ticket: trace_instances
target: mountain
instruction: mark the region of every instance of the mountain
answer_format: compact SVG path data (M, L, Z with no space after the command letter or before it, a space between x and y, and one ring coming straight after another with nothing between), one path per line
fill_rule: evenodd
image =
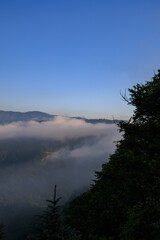
M50 121L54 119L57 115L54 115L38 111L21 112L7 111L0 110L0 123L1 125L19 121L35 121L39 122L46 121ZM90 119L79 117L73 117L71 118L78 119L86 121L84 122L95 124L100 123L111 124L116 122L117 123L120 121L118 120L99 119Z
M40 122L43 121L49 121L54 119L55 115L48 114L43 112L35 111L31 111L22 113L22 112L5 111L0 110L0 124L7 124L12 122L21 121L31 121L31 120Z

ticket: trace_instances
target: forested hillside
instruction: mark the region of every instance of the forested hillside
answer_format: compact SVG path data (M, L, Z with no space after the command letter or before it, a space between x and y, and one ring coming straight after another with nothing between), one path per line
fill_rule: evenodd
M138 84L129 90L130 95L128 99L125 95L124 98L128 104L135 106L135 111L129 122L119 122L119 129L123 134L123 139L117 143L117 148L114 154L110 156L110 161L102 166L102 171L96 173L95 183L90 188L90 190L71 201L66 211L67 219L67 224L80 231L83 240L143 240L160 239L160 69L150 82L146 82L146 84Z

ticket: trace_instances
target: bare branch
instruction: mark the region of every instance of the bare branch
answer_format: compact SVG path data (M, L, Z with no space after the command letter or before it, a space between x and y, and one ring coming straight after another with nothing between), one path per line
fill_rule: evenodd
M123 101L128 102L126 103L130 104L129 97L128 99L126 92L126 88L124 94L120 91L120 95L121 95Z

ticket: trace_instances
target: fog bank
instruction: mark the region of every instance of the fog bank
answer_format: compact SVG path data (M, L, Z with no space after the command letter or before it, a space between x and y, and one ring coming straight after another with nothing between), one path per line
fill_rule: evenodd
M15 202L30 202L34 204L37 202L41 203L51 196L54 184L57 184L58 193L65 201L77 190L89 185L94 177L94 171L100 170L102 163L108 161L109 154L113 154L115 147L114 141L117 141L120 137L120 135L115 124L95 124L87 123L82 120L66 118L67 117L56 117L54 121L42 122L40 123L32 121L28 122L18 122L0 126L0 138L1 140L21 138L26 139L24 138L47 139L54 139L60 141L66 141L66 147L61 147L55 151L50 153L43 159L35 159L35 161L27 162L17 165L9 165L2 169L0 169L0 190L1 194L0 201ZM82 137L84 138L82 142L71 146L67 146L67 139L74 139L75 141ZM91 136L91 139L86 137Z

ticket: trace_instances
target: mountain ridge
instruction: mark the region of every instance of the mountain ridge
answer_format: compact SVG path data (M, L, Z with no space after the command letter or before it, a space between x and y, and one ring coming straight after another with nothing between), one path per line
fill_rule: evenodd
M0 110L0 125L7 124L14 122L23 121L34 121L39 122L48 121L52 121L56 116L60 116L62 115L57 115L49 114L44 112L38 111L30 111L24 112L10 111ZM96 119L89 119L82 117L70 117L68 118L75 119L83 120L87 123L97 124L98 123L103 123L107 124L118 123L120 120L115 119L117 120L103 119L102 118Z

